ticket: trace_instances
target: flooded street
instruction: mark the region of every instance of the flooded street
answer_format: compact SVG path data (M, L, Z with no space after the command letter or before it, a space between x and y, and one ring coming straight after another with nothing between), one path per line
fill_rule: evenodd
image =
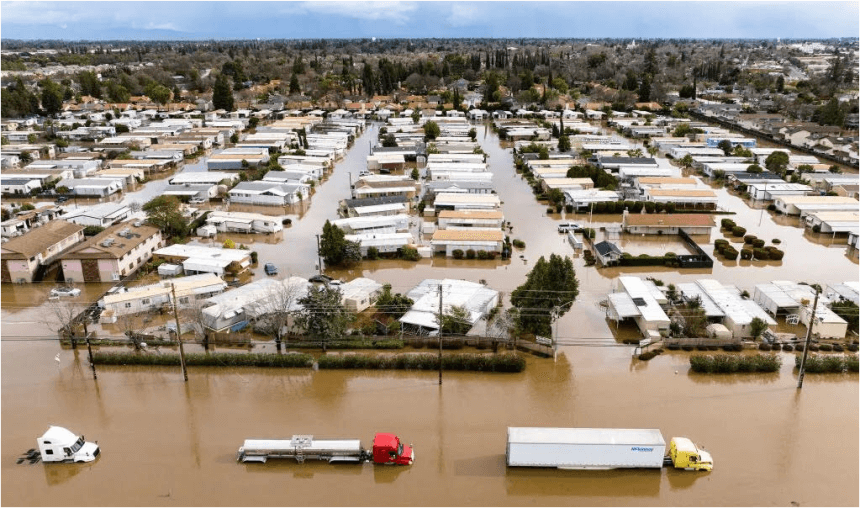
M587 266L556 228L559 220L571 220L599 228L620 222L620 215L546 214L546 205L536 201L526 181L514 172L511 149L500 146L497 136L479 124L477 136L486 154L512 238L527 243L507 261L456 260L439 257L412 262L396 260L366 261L350 270L326 270L327 274L348 280L362 275L392 286L403 294L426 277L482 280L508 298L542 254L573 255L580 293L571 310L559 321L558 336L562 344L557 360L527 357L527 370L518 374L445 373L441 388L432 372L316 371L309 369L191 368L187 385L176 367L99 367L95 382L86 361L86 348L60 350L50 306L83 304L99 297L110 285L85 285L81 297L47 303L48 284L2 286L2 504L7 505L148 505L157 506L342 505L667 506L858 505L858 374L807 375L802 391L795 389L794 355L780 352L784 364L779 374L696 375L689 372L688 352L670 351L647 362L631 359L632 347L619 344L599 305L620 275L654 276L668 284L711 278L752 291L754 284L780 279L824 283L857 279L857 253L847 255L844 243L806 233L794 220L752 207L724 189L716 189L722 208L738 213L728 217L766 241L779 237L786 258L780 262L715 260L714 268L687 270L653 267L599 269ZM712 473L634 470L585 472L506 468L504 456L507 426L658 428L667 441L676 435L689 437L712 453L716 466ZM371 124L335 169L297 209L274 208L266 213L291 217L293 224L275 235L221 235L205 242L222 242L228 237L258 252L260 264L274 262L283 276L316 274L316 239L326 219L337 219L337 202L349 197L349 181L363 168L378 126ZM415 447L415 464L409 467L281 462L237 464L236 451L248 438L289 438L294 434L360 439L368 447L375 432L393 432ZM15 464L50 424L66 427L99 443L103 454L94 464ZM674 238L640 238L622 235L618 245L632 254L686 251ZM167 180L158 180L124 199L143 202L160 192ZM714 240L726 236L715 228L709 238L696 238L710 255ZM183 171L201 170L204 161ZM266 277L258 267L254 278Z
M529 358L526 371L520 374L445 373L441 388L434 373L191 368L187 386L177 368L99 367L99 381L93 381L85 361L86 350L62 351L59 369L54 360L56 343L3 343L2 347L3 390L2 497L3 505L150 505L154 506L307 505L509 505L514 506L561 505L715 505L732 506L857 505L858 391L857 375L808 375L802 391L796 391L792 356L785 353L782 373L767 375L698 376L688 373L687 353L669 353L646 363L629 359L629 347L562 347L558 360ZM659 428L666 439L684 435L703 445L715 458L713 473L641 470L586 472L505 468L506 426L557 426ZM392 431L416 448L416 462L410 467L281 462L239 464L234 457L246 438L288 438L295 433L357 438L367 447L375 432ZM63 425L100 443L102 456L93 464L14 464L19 454L32 447L48 424Z

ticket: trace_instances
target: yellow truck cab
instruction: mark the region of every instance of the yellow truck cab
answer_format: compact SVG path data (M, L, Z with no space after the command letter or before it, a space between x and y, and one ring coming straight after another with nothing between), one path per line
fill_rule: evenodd
M713 467L713 460L710 454L703 450L698 449L690 439L681 437L673 437L671 441L669 455L675 468L690 470L712 471Z

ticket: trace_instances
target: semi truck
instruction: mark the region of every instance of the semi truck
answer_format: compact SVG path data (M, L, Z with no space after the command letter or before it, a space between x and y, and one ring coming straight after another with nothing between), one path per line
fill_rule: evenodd
M99 446L95 443L85 441L84 436L78 436L64 428L56 426L50 426L48 430L37 440L38 448L43 462L90 462L95 460L100 454Z
M563 469L663 468L672 467L688 470L712 471L713 461L709 453L696 446L691 440L681 437L671 438L668 455L666 453L666 444L660 431L654 429L547 428L509 427L505 461L509 467L552 467Z
M306 459L353 463L372 462L376 464L399 465L411 465L414 460L414 451L411 445L404 444L394 433L376 433L371 450L366 450L358 439L316 439L311 435L295 435L289 440L275 440L247 439L238 451L237 460L243 462L265 462L271 458L291 458L302 464Z

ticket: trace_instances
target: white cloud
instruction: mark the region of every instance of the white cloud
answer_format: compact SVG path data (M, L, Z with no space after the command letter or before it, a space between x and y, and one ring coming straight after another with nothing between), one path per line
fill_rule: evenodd
M361 2L347 2L335 1L333 2L304 2L300 5L305 11L325 15L335 15L366 20L385 20L400 24L405 24L411 20L410 16L417 8L414 2L379 1Z
M460 27L473 25L485 22L487 18L484 8L480 4L472 3L451 3L450 14L444 19L447 25L453 27Z
M73 3L68 6L54 2L49 3L43 2L3 2L2 12L3 22L25 25L58 25L81 20L90 17L85 13L76 11Z

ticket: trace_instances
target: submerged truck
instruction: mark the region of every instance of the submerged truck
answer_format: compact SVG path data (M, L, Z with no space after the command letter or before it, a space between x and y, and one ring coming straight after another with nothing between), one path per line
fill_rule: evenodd
M86 442L84 436L78 436L64 428L56 426L50 426L48 430L37 440L38 448L43 462L92 462L98 457L100 452L99 447L96 443Z
M509 467L552 467L563 469L659 468L672 466L678 469L711 471L713 467L713 461L709 453L700 449L689 439L677 437L671 439L668 456L666 453L666 444L659 430L651 429L543 428L509 427L505 461Z
M411 445L404 445L396 435L388 433L376 433L371 450L365 450L358 439L316 439L311 435L295 435L289 440L267 440L253 439L245 440L243 446L238 449L237 460L243 462L265 462L271 458L291 458L302 464L306 459L353 463L372 462L376 464L403 465L411 465L414 460L414 451Z

